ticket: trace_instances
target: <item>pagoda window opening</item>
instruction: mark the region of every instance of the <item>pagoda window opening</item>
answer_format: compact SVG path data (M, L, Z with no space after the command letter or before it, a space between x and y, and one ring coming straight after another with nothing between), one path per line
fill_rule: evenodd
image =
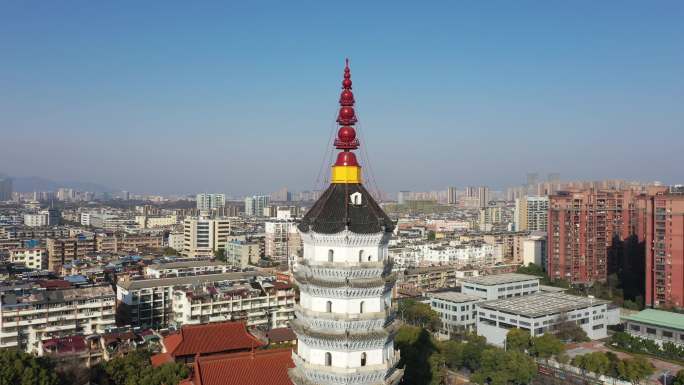
M331 313L332 311L332 301L327 301L326 304L326 312Z
M363 262L364 251L362 250L360 250L359 253L359 262Z
M331 249L329 249L328 252L328 262L333 262L334 260L334 251Z
M361 355L361 366L366 366L367 356L365 352L364 351Z
M325 366L331 366L332 364L332 356L330 352L326 352L325 355Z
M364 301L361 301L360 304L360 311L358 312L363 313L364 311Z

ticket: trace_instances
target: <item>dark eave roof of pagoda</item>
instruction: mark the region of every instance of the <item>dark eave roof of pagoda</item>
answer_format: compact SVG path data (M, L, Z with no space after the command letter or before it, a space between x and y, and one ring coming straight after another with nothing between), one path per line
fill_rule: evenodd
M358 183L332 183L305 215L299 225L299 230L305 233L311 231L326 234L333 234L346 230L360 234L370 234L382 232L392 232L395 224L380 207L363 185ZM350 195L359 191L362 195L361 205L352 205L350 201Z

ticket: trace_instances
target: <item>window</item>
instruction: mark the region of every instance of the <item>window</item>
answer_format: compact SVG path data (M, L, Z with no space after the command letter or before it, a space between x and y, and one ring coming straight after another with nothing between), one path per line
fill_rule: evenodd
M325 355L325 366L331 366L332 364L332 356L330 352L326 352Z
M328 252L328 262L333 262L334 260L334 252L331 248Z
M365 352L364 351L361 355L361 366L366 366L366 363L367 357Z
M656 333L656 329L650 328L646 328L646 332L647 334L651 334L655 335Z
M326 306L326 312L331 313L332 311L332 301L327 301Z
M673 333L670 331L664 331L663 329L662 333L662 337L667 338L671 338L673 337Z
M630 324L630 329L633 331L640 332L641 329L639 325Z
M604 325L602 324L597 324L599 325L595 325L591 328L594 330L596 330L603 329Z
M361 301L360 304L360 311L358 312L363 313L364 311L364 301Z
M363 250L360 250L359 253L358 261L361 262L363 262L363 254L364 254Z

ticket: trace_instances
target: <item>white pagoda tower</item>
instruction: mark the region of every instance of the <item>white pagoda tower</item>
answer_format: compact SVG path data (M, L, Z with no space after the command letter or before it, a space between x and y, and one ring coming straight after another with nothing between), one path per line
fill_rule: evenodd
M396 367L400 356L393 343L396 326L391 305L391 295L395 280L392 274L387 248L388 242L395 225L379 206L361 183L361 169L353 152L359 145L354 126L357 121L355 113L350 70L347 62L344 72L339 114L337 120L340 126L334 146L340 150L332 170L331 184L300 222L299 227L304 247L303 257L294 264L294 277L300 289L300 301L292 326L299 340L293 359L296 367L290 370L290 377L295 385L383 385L398 384L404 372Z

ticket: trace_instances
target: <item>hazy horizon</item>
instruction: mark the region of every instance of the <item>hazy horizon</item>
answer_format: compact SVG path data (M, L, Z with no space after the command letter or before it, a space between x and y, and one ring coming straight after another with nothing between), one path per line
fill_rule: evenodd
M495 189L522 184L527 172L560 173L563 180L619 179L684 183L684 172L676 160L684 141L684 2L507 2L445 3L420 6L408 2L282 3L239 4L167 2L154 5L129 2L104 3L82 2L63 3L26 1L0 4L0 47L5 54L0 62L0 173L21 177L37 176L57 181L80 180L138 193L187 194L205 191L239 195L274 192L285 185L294 192L322 187L316 175L329 172L329 137L333 128L345 56L350 58L362 138L361 160L366 178L371 171L379 188L387 192L438 190L448 186L487 185Z

